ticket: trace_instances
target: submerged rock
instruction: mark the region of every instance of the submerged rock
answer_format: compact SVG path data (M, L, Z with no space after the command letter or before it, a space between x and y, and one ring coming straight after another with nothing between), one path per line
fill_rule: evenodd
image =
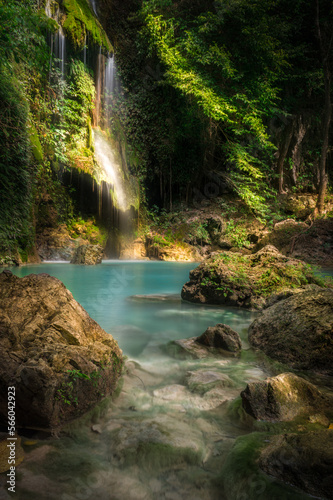
M208 327L206 331L199 337L197 338L197 342L203 345L207 346L220 348L227 351L234 352L239 352L241 349L241 340L238 333L233 330L230 326L221 323L216 325L213 327Z
M202 461L205 451L205 447L202 433L194 428L190 428L184 419L167 415L160 415L153 419L146 419L142 422L134 421L122 421L121 428L114 431L110 443L110 451L115 461L123 467L134 465L139 463L142 469L156 471L170 466L191 464L190 465L198 464Z
M333 375L333 290L316 287L293 295L264 310L258 318L249 327L249 341L251 345L264 351L270 357L286 364L295 369L308 369Z
M101 264L104 252L102 247L99 245L84 244L86 245L81 245L76 249L72 258L70 262L72 264L79 264L92 265Z
M199 303L238 306L251 309L260 309L264 307L266 298L272 294L296 287L300 288L310 283L321 284L320 278L303 262L289 258L281 254L275 247L269 245L252 255L242 255L238 253L222 252L214 255L200 264L197 268L190 272L190 280L183 287L181 296L183 300Z
M327 499L332 499L333 485L333 433L330 429L320 431L310 432L299 434L287 434L271 437L269 445L261 453L259 464L261 469L270 475L275 477L280 480L293 485L314 496Z
M190 391L196 393L200 394L204 394L216 387L220 388L229 387L233 385L232 381L228 375L215 371L202 369L204 370L191 371L187 373L187 378L186 382Z
M276 421L289 421L298 416L308 416L320 412L325 413L333 403L312 384L301 378L291 373L284 373L261 382L249 383L246 388L241 394L243 407L245 411L257 420Z
M122 367L122 353L113 337L105 332L74 299L61 281L46 274L32 274L22 278L15 277L10 271L4 271L0 277L0 424L7 425L7 386L16 386L16 422L18 427L26 427L53 429L80 415L114 390Z

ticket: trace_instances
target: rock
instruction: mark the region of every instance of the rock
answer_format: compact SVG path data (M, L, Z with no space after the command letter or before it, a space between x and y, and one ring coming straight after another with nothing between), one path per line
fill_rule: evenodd
M114 390L122 367L122 353L113 337L105 332L74 299L72 295L59 280L46 274L32 274L22 278L15 277L10 271L4 271L0 276L0 425L7 424L7 386L16 386L16 422L18 427L26 426L34 428L54 429L77 417Z
M72 264L79 264L92 265L101 264L104 252L102 247L99 245L84 244L86 245L81 245L76 249L70 262Z
M309 225L304 222L297 222L292 219L288 219L275 224L273 231L265 235L258 242L254 250L257 251L269 244L274 246L284 255L303 260L312 264L318 264L325 267L329 267L333 265L333 222L331 218L315 220L313 224Z
M112 438L111 452L113 456L113 460L117 461L122 467L138 464L139 462L142 469L158 471L168 466L192 464L200 464L204 455L204 445L202 433L193 427L189 427L187 423L182 418L166 415L160 415L153 419L147 419L142 422L134 421L123 421L121 428L114 431Z
M327 499L332 499L333 485L333 432L329 430L323 430L321 431L309 432L298 434L288 434L275 436L270 439L270 443L261 453L259 464L261 469L270 475L280 480L293 485L314 496Z
M285 199L282 207L286 213L295 215L297 218L304 219L309 216L313 212L316 205L316 197L309 195L304 194L300 195L296 194L290 194Z
M198 337L191 337L193 338L183 339L172 341L167 345L166 349L170 355L178 359L192 358L193 359L203 359L208 357L215 358L220 358L223 356L236 356L239 352L232 352L219 347L213 347L209 345L205 345L199 342L198 341Z
M2 473L10 470L11 465L9 462L10 459L14 457L11 454L11 448L7 445L15 442L15 464L16 468L19 464L21 464L24 459L24 451L21 445L21 437L15 435L16 441L7 440L8 436L7 434L0 439L0 473Z
M96 433L101 434L102 432L102 426L99 424L94 424L93 426L92 424L91 430Z
M89 242L81 237L75 238L71 237L67 228L65 225L61 225L57 228L49 227L43 228L43 230L36 235L36 246L39 257L43 260L61 260L70 261L77 247L83 244L87 244Z
M228 375L216 371L210 370L206 370L202 370L192 371L187 372L187 378L186 382L191 392L202 394L206 393L210 390L216 387L228 387L232 385L232 381Z
M249 341L252 346L261 349L270 357L284 363L292 368L302 370L312 370L333 375L333 289L316 288L306 290L278 302L274 305L264 310L261 314L249 327Z
M203 345L220 348L227 351L234 352L239 352L241 349L241 340L238 333L233 330L232 328L227 325L223 324L217 324L213 327L208 327L206 331L199 337L197 338L197 342Z
M136 238L135 240L128 242L123 243L120 248L120 252L119 259L122 260L127 260L129 259L134 260L138 259L139 260L143 259L145 260L149 258L146 255L146 249L144 241L142 238Z
M288 421L292 420L298 416L308 416L321 410L324 412L329 410L329 406L333 403L312 384L301 378L291 373L284 373L261 382L249 383L246 388L241 394L243 408L249 414L257 420L274 421Z
M296 286L300 288L310 283L320 284L320 280L309 267L302 262L282 255L274 246L268 245L252 255L243 255L239 253L221 252L211 256L190 272L190 281L183 286L181 295L183 300L199 303L236 306L251 309L261 309L265 304L265 298L272 294L281 292Z

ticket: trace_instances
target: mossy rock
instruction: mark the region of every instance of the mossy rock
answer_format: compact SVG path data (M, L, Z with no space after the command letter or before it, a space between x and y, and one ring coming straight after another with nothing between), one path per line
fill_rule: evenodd
M188 301L198 303L237 306L252 309L262 309L265 305L265 301L271 294L293 289L300 289L309 284L316 284L322 286L331 286L320 278L310 266L299 260L289 258L281 254L274 246L268 245L252 255L241 255L240 253L222 252L215 254L200 264L197 268L190 272L190 281L183 286L182 293L182 298Z
M63 26L67 34L77 48L82 49L84 45L86 32L89 32L93 40L96 44L104 47L109 52L113 52L113 48L103 28L98 20L95 16L88 1L89 0L63 0L63 6L65 9L67 14Z

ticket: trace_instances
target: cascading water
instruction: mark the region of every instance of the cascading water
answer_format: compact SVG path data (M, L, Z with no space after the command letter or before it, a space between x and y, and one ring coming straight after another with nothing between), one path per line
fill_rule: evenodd
M97 16L97 8L96 1L94 0L89 0L89 2L92 8L95 15Z
M117 161L112 147L101 132L94 130L95 156L104 174L106 182L112 187L113 201L117 208L123 211L125 211L127 207L126 190L125 191L124 181L121 168Z
M45 7L45 12L48 17L57 21L59 25L59 29L55 35L51 34L51 51L53 51L55 56L58 61L58 66L60 70L62 79L66 78L65 77L66 50L66 40L64 32L62 27L60 24L60 15L59 8L54 12L52 12L51 5L51 0L47 0Z

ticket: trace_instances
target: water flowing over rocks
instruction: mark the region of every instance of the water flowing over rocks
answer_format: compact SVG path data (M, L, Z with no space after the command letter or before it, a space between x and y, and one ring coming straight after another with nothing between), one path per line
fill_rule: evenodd
M249 327L249 341L252 346L262 350L270 357L284 363L292 368L301 370L306 369L333 375L333 289L315 288L298 293L278 302L264 310L256 320Z
M297 434L287 434L275 436L270 439L270 443L261 453L259 462L261 469L271 476L295 486L312 495L329 500L332 499L333 485L333 434L332 430L324 430Z
M0 419L1 424L7 424L7 387L15 385L16 389L16 421L18 427L28 426L33 428L54 429L83 413L114 390L122 367L122 353L113 337L105 332L74 299L61 281L46 274L32 274L22 278L15 277L10 271L4 271L0 276Z
M245 411L257 420L274 421L288 421L292 420L298 416L307 416L319 413L325 414L332 405L333 401L320 392L315 386L302 378L290 373L284 373L261 382L249 383L246 388L241 394L243 407Z
M170 354L181 358L188 356L193 358L220 357L224 355L236 355L240 353L242 344L239 334L227 325L221 323L212 327L208 327L204 333L198 337L192 337L188 339L182 339L171 342L167 347Z
M94 265L102 263L103 253L104 253L103 248L99 245L95 245L87 244L85 245L81 245L76 249L72 258L70 262L71 264L75 264Z
M320 280L308 266L302 262L282 255L275 247L268 245L252 255L242 255L238 253L217 253L204 261L197 268L190 272L190 281L183 286L181 299L196 303L236 306L251 309L261 309L265 304L265 298L274 293L296 287L300 288L310 283L321 284Z

